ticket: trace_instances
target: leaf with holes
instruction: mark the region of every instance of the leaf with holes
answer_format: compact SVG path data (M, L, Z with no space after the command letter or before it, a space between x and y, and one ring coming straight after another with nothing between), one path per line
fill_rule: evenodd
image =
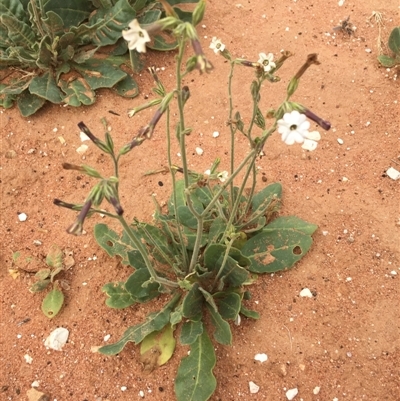
M106 305L112 308L118 309L122 309L130 306L136 303L136 298L130 292L126 290L124 282L116 282L114 283L107 283L102 287L102 291L106 293L107 297L106 301Z
M64 300L64 296L61 290L57 288L55 288L49 292L44 299L42 303L42 307L41 308L44 314L49 318L53 318L58 314L62 307Z
M269 273L289 269L307 253L311 246L312 242L311 236L293 228L289 229L281 229L277 228L266 231L263 231L248 240L240 251L251 260L251 264L248 269L253 272L258 273Z

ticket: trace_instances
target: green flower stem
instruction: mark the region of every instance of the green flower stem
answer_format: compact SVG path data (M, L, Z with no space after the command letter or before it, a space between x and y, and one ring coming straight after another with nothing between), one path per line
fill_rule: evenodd
M227 245L227 246L222 263L216 276L214 280L213 287L214 288L218 281L223 271L227 261L231 247L232 247L233 243L236 239L236 235L233 239L232 237Z
M141 241L137 239L131 228L123 217L124 216L117 216L117 218L127 234L134 244L140 253L153 280L166 287L178 288L179 287L178 283L169 280L158 276L149 259L148 254L144 246Z
M40 33L42 38L43 38L47 35L46 34L43 29L41 23L41 19L37 11L37 7L36 0L32 0L32 9L35 17L34 18L35 23ZM39 0L40 9L41 9L42 16L44 16L42 0ZM52 36L51 38L52 42L54 38Z
M253 98L253 112L249 127L247 132L247 136L249 140L251 145L253 145L253 140L252 142L251 134L256 116L257 114L258 102L256 98ZM263 80L261 79L257 79L257 89L256 93L258 98Z
M232 122L233 108L233 99L232 88L233 72L235 64L235 61L231 61L231 66L229 75L228 80L228 88L229 110L229 120L227 120ZM235 152L234 154L235 148L234 141L235 131L232 124L230 124L231 141L230 158L230 175L232 175L234 171L235 167L234 162L235 164ZM230 186L230 191L231 197L229 197L230 208L231 210L235 201L234 196L234 185L232 180Z
M180 223L177 211L176 183L176 179L175 174L176 174L176 170L172 168L173 164L171 154L171 142L170 119L170 110L168 106L166 116L167 142L167 153L169 170L171 173L172 184L173 190L172 196L173 196L174 215L177 221L177 230L180 244L181 248L181 252L184 259L183 264L188 269L189 263L187 251L183 237L182 231L182 227Z
M251 201L253 197L255 191L256 183L256 167L254 163L252 166L252 184L249 195L247 197L249 201L247 203L246 201L246 206L244 211L242 215L238 220L237 222L241 222L246 216L249 210L251 205Z

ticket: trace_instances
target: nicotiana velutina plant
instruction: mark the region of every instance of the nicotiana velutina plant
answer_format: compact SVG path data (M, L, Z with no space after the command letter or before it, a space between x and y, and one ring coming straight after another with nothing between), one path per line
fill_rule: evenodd
M83 204L70 204L56 199L54 204L79 211L78 219L67 229L69 233L81 235L85 218L90 214L101 212L121 223L122 233L117 233L104 224L95 225L95 238L110 256L120 255L123 264L131 266L134 271L126 281L105 284L103 290L107 296L106 304L113 308L126 308L135 304L148 302L164 293L165 304L160 310L150 313L144 321L127 328L117 342L99 348L99 352L106 355L119 354L129 341L141 345L142 360L148 371L167 362L173 354L176 340L190 347L190 353L180 362L175 381L176 398L180 401L195 400L200 401L207 400L214 392L217 384L213 372L216 361L213 340L225 346L232 343L231 322L240 323L241 317L259 319L258 313L245 307L250 295L250 287L259 274L276 272L290 268L308 252L312 243L312 235L318 226L306 222L295 216L278 216L282 195L281 183L274 183L258 191L256 161L269 137L277 130L288 145L299 143L308 150L314 150L320 137L319 132L309 132L310 124L307 117L315 121L327 131L331 125L318 117L305 107L291 100L302 75L313 64L319 64L316 54L309 55L306 62L289 82L285 99L275 110L262 111L260 107L261 90L265 82L273 84L279 80L276 74L291 54L285 51L275 62L272 54L260 53L258 62L234 58L222 42L214 37L210 47L229 62L228 94L229 114L227 118L231 152L228 172L219 170L219 157L203 174L190 170L185 138L192 132L186 121L191 117L185 113L185 106L190 100L190 89L182 84L183 78L196 69L205 74L214 68L202 50L195 27L201 20L204 12L205 0L201 0L195 9L192 23L182 22L172 9L167 9L168 16L145 29L135 22L124 35L129 42L129 48L144 50L150 32L171 28L179 43L176 61L176 87L168 90L152 70L159 99L133 109L130 116L156 105L157 109L150 121L128 144L117 151L107 129L103 141L93 135L83 122L78 124L100 150L109 155L114 166L114 175L107 178L90 166L64 165L68 169L78 170L98 180ZM165 208L157 204L152 223L126 220L119 196L119 161L152 136L162 118L166 120L167 161L172 182L172 192ZM250 85L253 113L244 122L239 111L234 109L232 82L236 68L253 68L254 78ZM249 150L242 160L235 160L237 135L243 136L249 145ZM174 140L178 141L181 157L177 163L171 151L171 145ZM177 102L178 122L173 126L170 108L173 102ZM112 211L102 211L99 206L105 200L113 207ZM194 53L185 59L187 43L191 44Z
M75 107L94 104L96 97L95 90L102 88L113 88L120 96L133 97L139 93L135 80L119 67L124 63L129 64L129 60L121 56L127 52L127 45L121 36L122 32L135 17L144 25L153 23L165 15L160 3L154 0L0 0L0 70L4 70L0 78L0 106L8 108L16 103L22 115L27 116L34 114L48 101L57 104L64 104ZM177 46L177 41L167 41L164 36L157 35L149 46L157 50L171 50ZM184 20L191 18L191 13L174 6L173 10ZM140 64L137 52L131 52L131 62L137 71ZM183 3L194 3L199 0L168 0L167 6ZM99 55L99 49L112 45L112 49L108 48Z

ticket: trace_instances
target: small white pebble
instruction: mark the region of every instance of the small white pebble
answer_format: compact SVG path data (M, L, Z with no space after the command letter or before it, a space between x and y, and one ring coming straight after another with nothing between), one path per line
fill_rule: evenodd
M346 353L347 357L351 358L352 357L352 353L350 352L348 352Z
M249 389L251 394L257 394L259 390L261 388L252 381L250 381L249 384Z
M139 396L142 398L144 398L145 394L143 390L140 390L139 392Z
M316 386L313 390L313 394L316 395L319 393L321 388L318 386Z
M397 180L400 178L400 172L392 167L390 167L386 172L386 173L390 179Z
M82 284L83 286L87 286L87 282L83 282Z
M268 356L264 353L260 353L262 354L256 354L254 358L255 360L260 362L262 363L268 360Z
M397 272L394 270L393 270L389 273L392 275L397 275Z
M32 382L31 385L32 388L38 388L40 385L39 381L36 380Z
M58 130L58 128L54 128L53 131L53 132L57 132Z
M344 142L343 139L339 138L338 137L337 141L341 146Z
M76 150L78 154L82 155L88 150L88 146L84 144L80 145L82 146L79 146Z
M352 281L352 278L351 277L347 277L346 280L348 282Z
M204 150L202 148L198 147L197 146L195 150L198 155L202 155L204 152Z
M215 139L216 138L220 135L218 131L214 131L212 135Z
M342 177L342 182L347 182L350 180L346 177Z
M205 24L204 24L202 24L202 28L204 28L205 30L206 26Z
M33 243L34 245L38 246L42 245L42 242L39 240L34 240Z
M91 139L82 131L80 131L80 138L81 142L87 141Z
M24 358L27 364L31 364L33 360L33 358L27 354L26 355L25 353Z
M299 295L301 296L299 297L305 297L312 298L313 296L311 292L308 288L304 288L304 289L300 291Z
M27 215L24 213L19 213L18 216L19 221L23 222L27 220Z
M344 2L344 0L339 0L338 4L340 7L343 6Z
M122 390L123 392L127 390L127 387L125 386L121 386L120 390L121 388L121 392Z
M240 326L241 322L241 318L240 314L238 314L234 322L234 323L236 326Z
M365 124L366 128L367 127L372 123L369 121L367 121Z
M104 336L104 341L106 342L110 339L111 335L110 334L106 334L108 335Z
M17 334L17 338L19 339L23 337L22 336L21 334Z
M294 389L288 389L290 390L286 391L286 397L289 401L294 399L297 394L298 394L298 389L296 388L292 388Z
M65 345L68 339L69 333L69 332L66 328L60 327L51 332L49 336L46 339L44 343L45 347L58 351L62 351L63 346Z
M367 53L371 53L373 51L371 49L367 48L365 50Z
M327 231L322 231L322 234L325 236L327 236L329 232Z

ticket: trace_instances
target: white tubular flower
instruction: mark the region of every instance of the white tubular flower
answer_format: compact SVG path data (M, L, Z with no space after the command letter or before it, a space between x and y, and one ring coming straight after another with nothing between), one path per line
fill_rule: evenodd
M144 29L141 28L136 18L129 25L129 29L121 32L124 39L128 42L128 46L129 50L136 50L140 53L146 53L146 43L151 41L148 32Z
M277 120L278 126L278 131L282 136L282 140L288 145L292 145L295 143L303 143L306 137L308 137L310 124L306 119L306 115L302 114L295 110L294 110L289 113L284 113L283 119Z
M315 150L318 144L318 142L321 138L321 136L319 132L317 131L311 131L313 132L309 132L303 142L302 147L303 149L311 151Z
M276 67L276 65L273 61L273 55L274 54L270 53L267 55L264 53L259 53L259 58L258 63L261 65L265 72L269 72L272 69Z
M213 37L211 43L209 47L213 50L216 55L219 52L223 52L225 48L225 46L221 41L221 40L215 37Z
M228 172L227 171L223 171L219 173L218 172L217 178L218 176L219 181L223 183L227 180L228 176Z

